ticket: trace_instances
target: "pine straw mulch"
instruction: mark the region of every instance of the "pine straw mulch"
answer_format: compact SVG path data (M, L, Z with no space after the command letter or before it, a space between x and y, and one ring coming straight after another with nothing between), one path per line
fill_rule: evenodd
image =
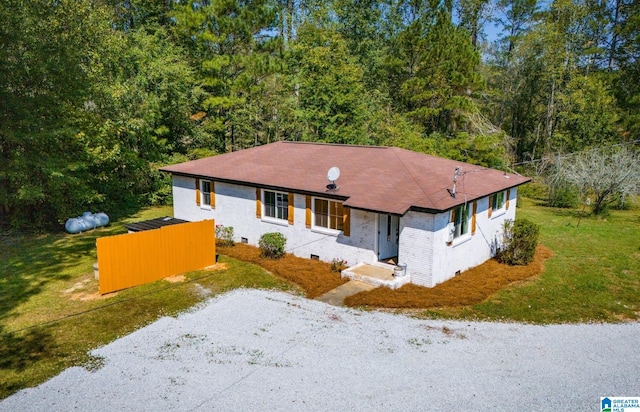
M354 307L365 307L419 309L464 306L480 303L499 290L510 284L532 278L540 274L544 268L544 261L552 256L554 252L542 245L538 245L533 262L526 266L511 266L499 263L494 259L488 261L432 288L428 288L410 284L395 290L382 287L356 294L345 298L344 305Z
M279 259L270 259L260 257L260 249L256 247L240 243L233 246L217 246L218 253L238 260L255 264L280 277L295 283L303 289L307 298L315 298L347 282L349 279L342 279L339 273L333 272L329 263L302 258L289 254Z

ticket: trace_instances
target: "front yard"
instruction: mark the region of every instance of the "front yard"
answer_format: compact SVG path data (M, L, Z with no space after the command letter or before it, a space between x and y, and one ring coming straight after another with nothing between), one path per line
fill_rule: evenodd
M285 290L313 298L344 282L327 264L288 256L278 262L261 259L256 248L241 245L217 249L222 255L219 264L212 270L188 273L175 284L164 280L102 297L97 295L98 283L93 277L92 264L96 261L95 238L126 232L125 223L171 214L171 208L153 208L104 228L77 235L58 234L21 236L5 234L0 237L0 399L22 388L37 385L73 365L100 366L86 354L91 349L101 346L165 315L175 315L212 296L239 287ZM411 308L411 313L418 316L550 323L637 320L640 314L640 217L639 211L613 211L607 219L586 218L577 226L579 211L547 208L525 198L517 214L541 225L541 246L536 262L528 268L508 268L491 261L433 289L408 286L395 291L380 289L354 296L346 302L353 306Z
M211 296L241 287L286 290L298 293L296 286L271 275L259 267L223 256L214 270L191 272L181 282L160 281L100 297L97 293L98 281L94 279L92 266L96 259L95 241L97 237L126 233L125 223L172 215L171 207L149 209L125 221L115 222L107 227L76 235L60 234L4 236L0 245L0 400L18 390L39 384L71 366L79 365L96 366L86 353L91 349L104 345L166 315L171 316L187 309Z

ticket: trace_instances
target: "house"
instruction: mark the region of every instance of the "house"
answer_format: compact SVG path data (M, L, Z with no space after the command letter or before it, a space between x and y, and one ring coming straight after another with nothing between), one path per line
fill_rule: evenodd
M287 239L287 251L301 257L331 261L335 259L346 260L349 265L378 262L390 258L405 265L411 283L431 287L487 260L495 254L495 248L502 238L503 224L506 219L515 219L517 188L531 179L514 174L392 147L360 146L291 142L277 142L235 152L164 167L160 170L172 174L174 217L190 221L215 218L216 223L234 227L236 240L256 245L261 235L268 232L281 232ZM339 169L339 177L331 176L336 182L327 181L328 171L335 167Z

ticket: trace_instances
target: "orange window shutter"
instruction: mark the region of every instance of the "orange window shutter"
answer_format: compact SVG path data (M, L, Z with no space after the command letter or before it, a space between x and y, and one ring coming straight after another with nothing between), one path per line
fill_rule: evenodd
M199 206L201 205L200 198L201 198L200 193L200 179L195 178L196 199L196 205Z
M216 182L212 181L210 183L210 204L211 208L215 208L215 183Z
M343 234L346 238L350 236L350 208L348 207L343 207Z
M306 205L305 206L305 224L306 228L311 228L312 213L311 212L311 200L312 202L311 196L307 195L305 201Z
M294 194L292 193L288 193L288 223L291 225L295 224L294 223Z
M509 207L510 191L510 189L507 189L506 194L506 198L505 209L508 209Z
M262 205L261 200L261 190L260 188L256 188L256 216L257 218L261 218Z
M472 211L472 218L471 233L472 235L475 234L476 230L476 219L477 205L477 201L475 201L473 202Z
M492 196L489 196L488 207L488 216L490 219L492 215L492 211L493 201L494 195L490 195Z

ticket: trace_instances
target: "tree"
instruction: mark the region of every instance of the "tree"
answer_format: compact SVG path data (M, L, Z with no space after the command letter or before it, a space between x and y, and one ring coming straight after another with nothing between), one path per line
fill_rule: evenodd
M234 116L234 112L243 107L257 84L269 74L274 65L273 58L276 51L280 50L279 39L269 36L268 32L275 28L276 16L275 10L267 0L240 1L236 0L212 0L214 1L191 2L176 7L172 15L176 22L175 30L185 47L189 50L194 63L198 67L200 84L206 95L200 105L205 116L201 119L201 127L213 138L209 145L218 152L236 150L243 147L241 140L253 139L253 132L250 124L237 122L250 120L247 116ZM245 131L238 137L238 131Z
M447 11L443 7L435 8L417 8L410 14L413 19L390 43L386 63L389 76L389 91L397 109L424 127L426 135L434 132L451 133L465 129L469 114L477 111L471 95L483 87L483 82L476 69L479 63L480 56L473 48L468 34L465 29L453 25Z
M492 119L512 136L517 160L526 160L561 151L577 151L591 146L603 139L608 142L620 141L617 124L619 118L617 104L613 99L612 76L604 71L604 49L602 44L607 36L605 21L605 9L599 1L553 0L543 11L536 11L536 5L526 1L511 2L505 22L505 28L509 29L509 34L501 40L500 47L490 62L492 69L491 74L497 73L491 82L499 103L493 107ZM522 16L533 16L533 22L528 25L521 20Z
M601 79L605 76L593 72L590 76L576 75L567 82L565 90L558 98L557 123L557 130L555 134L556 147L565 152L573 152L597 146L617 143L619 136L619 129L620 111L616 103L610 86Z
M92 90L91 71L101 64L99 50L113 38L105 10L80 0L66 0L54 2L37 1L29 2L8 0L0 3L0 117L0 222L18 226L52 227L61 220L81 211L88 204L99 199L97 188L92 186L89 170L90 163L82 140L78 138L76 123L90 103Z
M332 30L306 25L300 28L298 41L291 51L289 67L295 68L293 75L296 86L298 119L301 124L303 140L333 143L364 144L371 143L365 127L368 118L367 105L368 100L363 81L363 70L357 63L356 59L348 53L347 44L340 34Z
M474 48L477 49L479 45L479 41L483 33L483 27L487 17L487 9L489 0L457 0L455 6L459 20L459 26L465 28L469 33L471 42Z
M558 181L565 181L576 186L583 196L593 195L595 199L592 203L592 212L597 215L605 212L610 204L617 200L623 200L626 196L640 194L640 156L638 152L624 147L618 148L610 148L596 149L580 152L572 156L561 157L557 160L553 180Z
M615 49L612 55L615 59L615 66L619 67L616 82L616 95L618 99L618 103L624 112L623 123L632 136L640 136L640 1L621 0L616 2L619 9L618 25L614 27L615 41Z
M135 204L140 197L146 197L145 203L154 196L154 192L162 181L162 175L155 171L153 165L165 162L173 153L185 154L200 145L203 140L190 117L201 93L194 80L195 76L194 70L188 66L185 51L171 41L165 29L157 26L153 31L143 27L127 31L127 35L118 35L102 49L101 65L92 72L92 97L76 123L79 130L78 139L83 142L89 161L92 181L106 204L112 205L128 203Z
M112 19L114 26L124 31L134 30L143 27L149 27L154 25L158 25L166 27L170 24L170 13L176 0L93 0L99 3L103 3L109 6L112 14Z

